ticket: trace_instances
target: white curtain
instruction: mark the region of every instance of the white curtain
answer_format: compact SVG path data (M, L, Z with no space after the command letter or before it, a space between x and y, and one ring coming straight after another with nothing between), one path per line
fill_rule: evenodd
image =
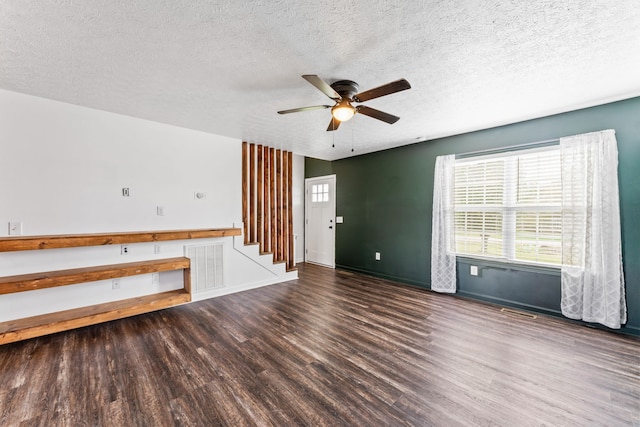
M617 170L618 160L617 143L613 129L573 136L560 139L562 163L562 226L563 262L561 278L562 295L561 306L563 315L570 318L599 323L612 328L620 328L621 324L626 323L626 308L622 265L621 234Z
M438 292L451 293L456 293L456 260L454 248L454 212L453 208L454 176L455 155L437 156L435 165L434 182L432 226L431 265L431 289Z

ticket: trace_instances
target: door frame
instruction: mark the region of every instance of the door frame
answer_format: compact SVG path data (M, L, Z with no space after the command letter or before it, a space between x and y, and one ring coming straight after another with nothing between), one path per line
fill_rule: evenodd
M332 196L331 201L332 205L330 209L333 217L334 230L331 250L333 255L331 265L327 266L331 268L335 268L335 236L337 228L335 219L336 215L336 174L327 175L309 178L305 178L305 188L304 192L305 198L305 213L304 228L305 232L304 247L304 261L309 262L307 258L308 250L308 243L310 235L308 231L308 218L309 204L311 199L310 196L310 189L312 184L317 181L324 180L330 180L330 193Z

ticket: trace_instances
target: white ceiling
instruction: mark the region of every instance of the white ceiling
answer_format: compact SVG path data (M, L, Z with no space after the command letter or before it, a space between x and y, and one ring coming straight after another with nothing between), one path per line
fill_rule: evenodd
M4 0L0 2L0 88L274 146L304 155L330 160L537 117L640 95L640 5L637 0L356 0L325 2L294 0L215 1L193 0L101 1L61 0ZM358 82L363 90L405 77L413 89L369 101L365 104L401 117L393 126L358 114L336 132L325 132L331 118L329 109L285 115L275 114L279 110L326 103L331 101L299 76L304 74L317 74L329 82L346 78Z

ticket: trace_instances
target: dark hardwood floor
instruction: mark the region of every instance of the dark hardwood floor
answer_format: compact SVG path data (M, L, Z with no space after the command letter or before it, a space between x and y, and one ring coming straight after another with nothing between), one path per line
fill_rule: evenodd
M541 316L534 320L500 312L499 308L356 274L301 264L298 280L0 347L0 426L270 426L404 426L619 426L640 424L640 340Z

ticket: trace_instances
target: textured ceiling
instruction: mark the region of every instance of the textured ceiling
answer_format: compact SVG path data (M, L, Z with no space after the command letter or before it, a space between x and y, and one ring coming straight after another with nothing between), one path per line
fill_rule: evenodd
M242 1L166 0L140 1L4 0L0 2L0 88L269 145L317 158L335 159L560 112L640 95L640 6L637 0L358 0L330 2L270 0ZM370 101L365 104L401 117L393 126L358 114L336 132L325 132L330 119L329 109L280 116L278 110L328 103L329 99L300 77L304 74L317 74L329 82L342 79L356 80L363 90L405 77L413 89Z

